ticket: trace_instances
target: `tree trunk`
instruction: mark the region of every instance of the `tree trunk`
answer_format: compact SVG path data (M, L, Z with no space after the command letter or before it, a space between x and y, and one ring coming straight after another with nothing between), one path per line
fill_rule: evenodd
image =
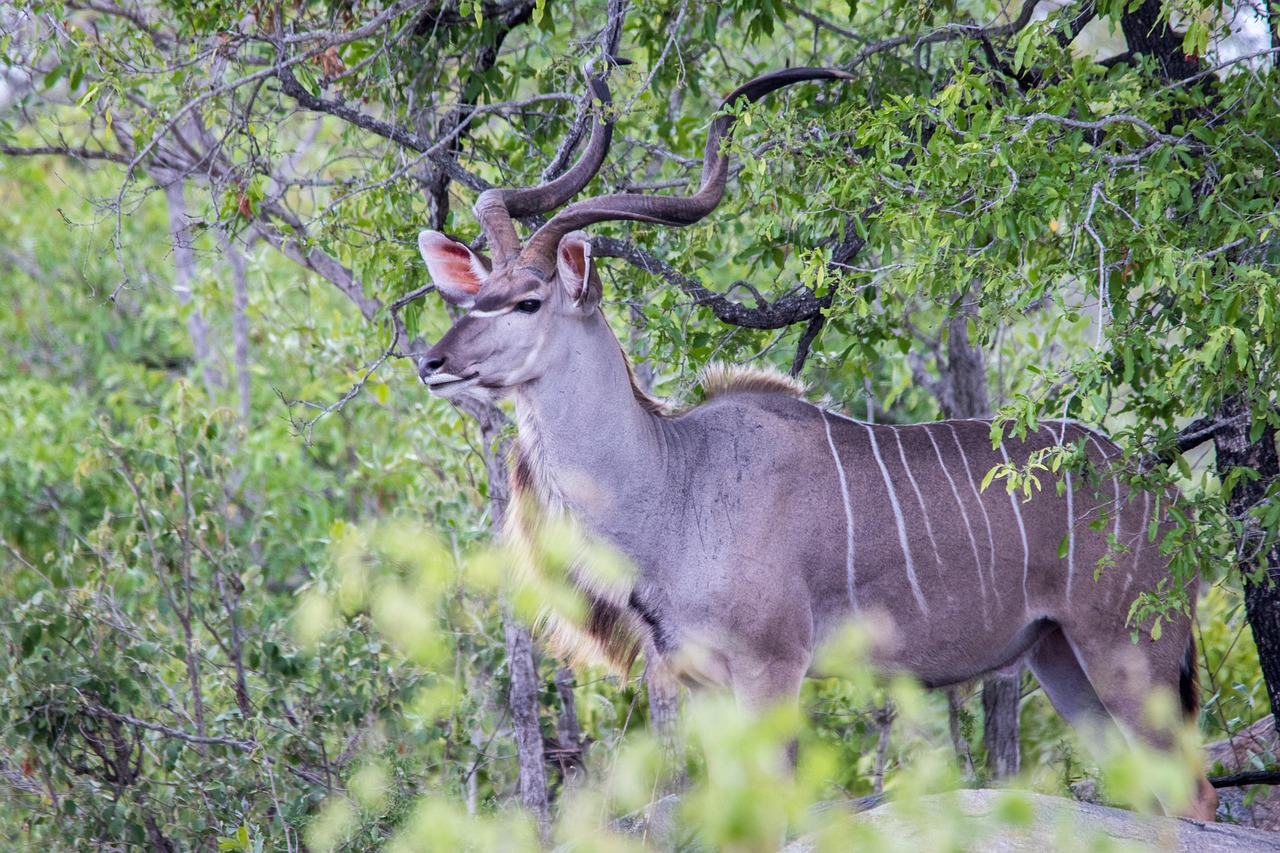
M657 791L659 797L680 792L688 785L685 747L678 725L680 702L680 685L661 664L657 664L653 655L646 655L645 679L648 695L650 728L662 750L666 772Z
M539 714L537 666L529 630L518 622L505 605L502 610L504 624L504 633L511 685L509 700L517 748L519 771L518 784L521 802L534 818L543 841L549 840L550 822L544 747Z
M1021 667L1017 675L996 674L984 679L982 697L984 716L983 742L987 752L988 769L994 779L1010 778L1017 775L1020 769L1020 723Z
M544 843L550 839L550 816L544 745L540 719L538 695L540 684L530 630L518 622L504 601L501 607L510 680L509 707L512 716L519 766L518 788L521 802L535 820ZM502 533L509 496L506 462L508 442L503 433L506 419L495 406L467 400L460 403L460 407L475 419L480 428L489 483L492 525L496 537Z
M878 728L877 748L873 766L872 778L874 795L881 795L883 791L883 785L888 756L888 750L893 724L896 714L895 708L887 698L882 705L873 712L873 718Z
M580 727L576 712L576 700L573 692L575 677L573 670L568 667L559 667L555 675L555 685L561 705L557 728L559 754L557 764L560 766L564 789L572 788L579 782L585 773L585 747L582 741Z
M219 235L224 254L231 267L234 290L232 327L234 350L233 362L238 399L237 410L242 423L247 424L251 413L251 376L249 364L249 339L250 333L247 313L248 304L247 260L239 246L235 245L224 231L220 231Z
M974 778L975 771L970 750L960 720L960 710L963 703L960 686L955 685L945 688L948 707L949 725L949 731L956 760L957 769L966 778Z
M196 265L192 244L192 237L188 224L188 211L185 195L185 181L174 179L165 184L164 190L168 208L169 227L175 266L174 291L182 305L189 305L193 300L192 287L194 282ZM198 364L206 390L210 398L216 400L219 392L223 387L223 379L214 361L212 349L209 341L208 324L199 308L194 307L187 321L187 328L192 341L193 353Z
M1257 472L1257 479L1241 477L1231 489L1227 505L1230 516L1245 523L1245 532L1238 550L1243 581L1246 614L1257 648L1272 713L1280 725L1280 544L1273 544L1265 555L1266 570L1261 570L1264 560L1258 539L1262 532L1250 530L1249 510L1264 501L1269 486L1280 479L1280 460L1277 456L1276 432L1268 426L1257 441L1249 441L1250 419L1245 418L1216 432L1214 438L1217 474L1224 480L1234 468L1245 468ZM1241 394L1224 401L1217 418L1224 421L1249 411L1249 401Z

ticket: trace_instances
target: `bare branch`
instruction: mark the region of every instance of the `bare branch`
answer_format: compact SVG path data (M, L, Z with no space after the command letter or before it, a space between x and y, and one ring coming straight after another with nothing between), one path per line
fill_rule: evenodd
M826 319L820 312L812 317L798 341L790 372L791 377L798 376L803 369L813 343L822 329Z
M91 149L73 146L34 146L28 147L20 146L0 145L0 154L12 156L66 156L81 160L105 160L121 164L126 164L130 163L130 158L124 154L98 149Z
M111 720L149 731L155 732L171 738L198 745L208 745L223 746L243 751L256 751L260 746L255 742L223 737L195 735L163 725L146 721L129 715L116 712L95 704L88 704L78 709L88 717Z
M1255 785L1280 785L1280 770L1269 770L1267 771L1247 771L1216 777L1209 777L1208 781L1215 789L1230 787L1241 787Z
M162 46L173 42L173 36L157 29L136 9L127 9L115 3L95 0L88 2L67 2L67 8L71 10L90 11L114 17L118 17L128 21L148 36L154 44Z
M1218 418L1211 416L1198 419L1187 425L1176 434L1168 447L1158 452L1150 453L1142 457L1139 466L1139 470L1148 470L1158 465L1166 465L1172 463L1177 456L1211 440L1222 431L1236 426L1251 419L1251 412L1244 412L1225 418Z
M809 21L819 28L827 30L848 39L864 43L867 40L852 31L842 28L830 21L794 3L788 3L787 8L792 12Z
M425 154L452 179L474 191L480 192L491 187L488 183L460 166L444 152L444 148L471 118L464 119L449 137L435 144L405 129L360 112L336 101L323 99L309 93L287 68L281 67L273 73L280 81L283 92L293 98L305 109L327 113L412 150Z
M1023 124L1028 131L1036 122L1045 121L1076 129L1100 131L1109 126L1117 124L1129 124L1141 130L1150 137L1170 145L1187 145L1195 150L1200 150L1204 147L1195 142L1187 135L1175 136L1161 132L1147 122L1135 116L1120 114L1107 115L1095 121L1085 121L1042 112L1028 115L1012 116L1004 116L1006 122Z
M979 40L1016 34L1026 27L1039 0L1024 0L1022 8L1017 18L1006 24L991 25L986 27L962 24L949 24L922 35L916 34L891 38L866 46L844 68L851 70L877 54L908 45L915 50L927 45L967 39Z
M641 270L657 275L691 296L695 304L711 309L717 318L729 324L758 329L775 329L812 319L824 306L812 291L803 288L780 297L771 302L765 301L753 308L737 303L706 287L695 279L680 272L669 264L646 251L624 240L608 237L595 237L592 241L596 256L619 258Z
M593 95L589 86L581 100L579 110L571 127L554 156L540 175L542 182L547 183L559 176L569 167L571 157L591 121L593 113ZM612 64L617 64L623 23L629 0L609 0L607 20L598 40L603 61Z

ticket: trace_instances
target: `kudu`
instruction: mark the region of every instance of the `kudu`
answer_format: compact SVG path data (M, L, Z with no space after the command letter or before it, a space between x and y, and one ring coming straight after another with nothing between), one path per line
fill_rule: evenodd
M1179 694L1188 716L1199 709L1190 616L1178 614L1135 644L1125 621L1134 598L1169 581L1167 562L1147 536L1158 501L1149 493L1132 493L1119 479L1066 474L1062 493L1049 486L1025 502L1001 486L980 487L987 471L1053 445L1077 442L1099 467L1118 452L1108 439L1074 422L1056 422L993 448L989 421L961 420L902 426L859 423L808 403L789 379L758 371L712 370L704 379L705 403L671 416L637 389L627 360L601 309L602 288L584 226L613 219L686 226L710 214L725 192L728 162L720 148L734 118L723 112L710 125L700 189L690 197L607 195L571 203L535 231L522 248L512 219L552 211L572 199L599 169L610 143L611 122L597 117L581 159L561 177L539 187L483 191L474 208L492 253L491 260L442 233L423 231L419 246L440 295L464 312L418 365L421 379L437 396L514 396L518 431L512 478L514 495L536 502L543 517L566 515L634 563L634 577L619 588L575 576L589 607L581 638L604 658L628 667L639 647L688 681L727 686L747 708L795 698L821 643L854 617L866 617L880 632L876 666L910 672L931 687L964 682L1024 658L1057 710L1072 724L1114 722L1160 749L1177 750L1173 736L1146 723L1143 706L1154 689ZM848 76L824 69L796 68L759 77L730 94L724 104L753 100L792 82ZM1202 777L1190 815L1212 820L1216 795ZM602 79L590 78L591 93L607 107L610 97ZM1093 577L1110 548L1112 565Z

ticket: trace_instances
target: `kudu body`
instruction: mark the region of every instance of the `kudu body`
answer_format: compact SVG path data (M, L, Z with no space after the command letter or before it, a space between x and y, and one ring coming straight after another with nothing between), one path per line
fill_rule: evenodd
M1144 704L1154 689L1180 694L1187 714L1198 708L1190 618L1175 615L1160 635L1133 642L1126 619L1133 599L1168 582L1167 564L1147 535L1158 504L1151 494L1133 494L1116 478L1066 474L1061 495L1050 481L1028 501L980 483L990 469L1051 445L1079 443L1100 469L1118 451L1107 439L1074 423L1052 423L993 450L988 421L951 421L897 427L856 422L805 402L788 379L758 372L713 371L704 381L708 400L682 414L667 416L637 390L625 357L600 308L601 288L587 235L574 229L613 218L684 226L711 212L723 193L728 162L718 149L732 119L724 114L711 125L701 191L687 198L607 196L579 201L562 210L520 247L511 217L549 211L567 202L597 170L608 146L610 125L598 119L583 158L562 179L542 187L484 192L475 207L493 250L493 262L440 233L423 231L419 246L440 293L466 311L420 363L422 380L441 396L510 394L515 401L519 435L513 469L514 494L535 500L544 515L568 515L635 564L631 582L601 586L578 576L589 611L581 636L604 657L627 664L638 645L689 681L724 685L749 708L796 697L820 644L853 618L866 616L878 631L876 665L913 673L928 685L957 684L1024 658L1058 711L1073 724L1111 721L1160 748L1175 749L1173 738L1144 722ZM729 96L755 99L793 81L843 76L818 69L793 69L756 79ZM1212 820L1214 794L1202 778L1191 814ZM592 79L594 96L607 103L603 81ZM1110 548L1112 563L1095 578L1095 570Z

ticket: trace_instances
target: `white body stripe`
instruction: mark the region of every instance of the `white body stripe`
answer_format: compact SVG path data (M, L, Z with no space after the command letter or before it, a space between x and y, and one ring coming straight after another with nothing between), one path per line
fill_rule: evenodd
M821 410L827 441L832 453L838 475L846 517L846 551L847 591L850 607L856 611L857 607L855 588L854 521L846 474L833 439L829 420L825 410Z
M953 425L947 424L960 455L963 464L974 496L982 513L987 532L990 552L988 571L992 579L992 590L998 606L1000 602L1000 594L998 586L995 582L995 565L996 555L993 532L985 504L967 459L967 456Z
M1024 597L1024 605L1029 611L1029 598L1027 589L1029 570L1029 546L1025 526L1016 494L1010 492L1009 496L1018 526L1023 547L1024 554L1023 581L1022 585ZM999 449L1003 460L1008 465L1009 459L1002 442Z
M1136 543L1133 548L1133 556L1121 595L1127 595L1134 579L1134 571L1137 567L1140 555L1147 541L1147 528L1150 518L1151 509L1150 504L1150 491L1143 490L1143 510L1139 525Z
M1065 474L1068 528L1067 537L1067 552L1068 572L1065 593L1066 600L1070 600L1074 569L1074 543L1076 520L1074 514L1073 495L1074 489L1070 469Z
M982 566L975 535L955 481L950 472L936 441L932 435L933 424L929 424L925 431L934 449L941 469L949 483L954 498L958 506L967 534L975 562L975 568L978 574L979 586L983 601L984 624L990 625L990 621L987 590L982 578Z
M926 504L917 482L910 469L907 458L896 428L894 434L903 468L917 498L921 511L927 535L935 554L935 559L938 565L942 566L943 562L933 530L928 516Z
M917 580L906 531L905 520L890 476L879 451L873 427L863 424L867 429L873 454L879 467L887 489L897 526L900 543L903 551L908 579L916 599L922 611L928 613L928 608Z
M1121 488L1118 477L1112 476L1114 492L1113 521L1113 528L1112 539L1117 547L1121 542L1121 511L1122 507L1121 494ZM1097 449L1101 458L1104 463L1110 455L1099 439L1092 431L1088 430L1086 434L1089 440Z

